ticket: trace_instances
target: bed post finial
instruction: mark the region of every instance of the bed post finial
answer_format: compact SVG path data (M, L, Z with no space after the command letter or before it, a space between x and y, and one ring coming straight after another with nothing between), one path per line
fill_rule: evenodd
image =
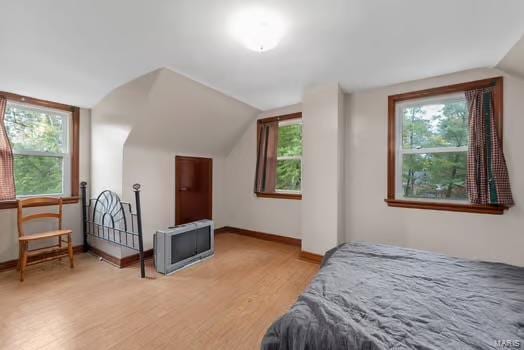
M83 180L80 184L82 200L82 206L83 228L83 252L87 252L89 248L88 246L87 237L87 220L88 222L87 213L87 203L88 201L86 191L87 186L87 182Z
M138 236L139 246L139 255L140 261L141 277L144 278L145 276L144 255L143 252L143 246L142 225L141 214L140 193L140 189L141 185L137 183L133 185L133 187L135 194L136 215L137 221Z

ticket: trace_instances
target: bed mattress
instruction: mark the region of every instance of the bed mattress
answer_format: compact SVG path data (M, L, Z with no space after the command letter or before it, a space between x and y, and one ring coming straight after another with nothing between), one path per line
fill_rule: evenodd
M268 330L262 342L262 349L270 350L331 349L524 349L524 268L504 264L464 260L428 252L391 246L362 243L343 244L327 254L319 273L289 312L276 321Z

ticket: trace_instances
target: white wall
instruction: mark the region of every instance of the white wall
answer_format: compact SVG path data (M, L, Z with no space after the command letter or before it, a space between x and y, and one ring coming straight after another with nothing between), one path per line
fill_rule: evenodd
M343 96L337 83L317 86L306 90L303 99L303 158L302 219L302 250L321 255L338 244L343 232L342 205L342 192L343 156L343 124L342 104Z
M256 163L256 120L253 120L248 127L225 160L226 215L225 224L229 226L290 237L301 238L301 224L300 219L301 201L295 200L268 198L257 198L254 192L254 182ZM301 111L301 105L294 105L261 113L257 119L294 113Z
M344 191L345 187L345 165L346 161L345 152L345 125L346 121L345 114L345 94L339 87L338 92L338 158L337 162L338 168L338 177L337 190L338 196L337 200L338 218L338 227L337 240L338 244L346 241L345 236L345 195Z
M186 155L213 158L213 219L217 228L225 225L224 210L224 158L219 156L171 151L139 145L126 145L124 153L124 162L123 199L134 204L134 193L131 188L133 184L138 183L142 185L141 194L144 240L145 249L153 249L153 235L157 230L166 228L175 224L175 155ZM126 251L123 255L127 255Z
M8 209L0 211L0 262L18 259L17 209ZM81 109L80 114L80 181L89 181L90 159L90 111L86 109ZM82 222L81 203L76 204L68 204L64 205L63 227L73 229L73 245L80 245L83 243ZM36 220L26 225L27 232L39 232L56 229L56 223L52 220ZM43 207L43 208L26 209L29 211L40 212L48 211L51 209ZM39 242L44 245L49 242Z
M492 69L479 69L346 95L346 186L345 190L346 204L346 239L352 241L365 241L385 243L440 252L459 257L506 262L518 265L524 265L524 208L522 204L524 193L524 159L522 152L524 141L522 134L524 130L524 81L520 79ZM389 95L492 77L504 74L504 149L516 205L501 216L447 212L387 207L385 203L387 179L386 166L387 136L387 99Z
M91 129L92 141L91 164L92 168L91 181L88 186L92 193L96 194L106 189L110 189L122 195L123 160L123 147L131 131L144 112L148 104L149 93L158 76L158 70L138 78L114 90L92 109L92 118Z

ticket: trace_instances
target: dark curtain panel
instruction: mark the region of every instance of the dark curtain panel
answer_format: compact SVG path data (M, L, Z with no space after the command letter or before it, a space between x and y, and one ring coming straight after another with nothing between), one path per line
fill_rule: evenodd
M277 145L278 147L278 121L257 123L257 131L258 135L257 139L258 143L257 148L257 156L255 180L255 192L274 192L276 185Z
M465 92L469 110L469 139L467 173L467 188L470 201L475 204L486 205L500 205L509 206L514 205L509 179L507 168L500 140L495 123L494 112L494 87L478 89Z
M11 145L7 135L4 123L7 100L0 96L0 200L12 200L16 198L14 175L14 159Z

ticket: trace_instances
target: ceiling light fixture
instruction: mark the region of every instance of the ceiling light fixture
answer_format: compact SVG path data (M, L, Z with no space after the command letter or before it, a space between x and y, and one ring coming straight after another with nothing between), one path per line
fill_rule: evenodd
M285 27L282 17L275 13L266 9L260 8L251 8L240 11L232 17L230 29L233 36L247 48L254 51L261 52L267 51L276 47L284 35Z

